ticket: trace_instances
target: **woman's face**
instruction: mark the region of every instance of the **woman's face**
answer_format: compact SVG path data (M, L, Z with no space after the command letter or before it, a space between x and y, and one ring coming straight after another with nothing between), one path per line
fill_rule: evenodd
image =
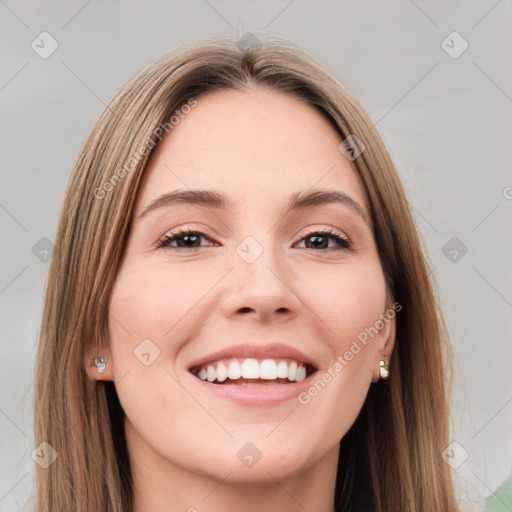
M337 462L338 443L356 419L372 382L378 380L378 362L383 352L390 356L394 335L394 318L390 318L383 275L372 233L368 201L355 169L338 147L342 139L314 108L282 92L259 89L248 91L213 91L197 98L197 105L180 118L152 156L137 201L128 244L109 302L109 345L106 378L113 379L126 417L126 435L133 462L153 471L185 471L233 482L279 480L320 465L331 469ZM309 199L289 209L291 203L321 190L332 194ZM300 369L293 384L293 365L308 362L306 380ZM176 201L165 195L177 192L186 194ZM223 383L209 382L216 370ZM260 371L269 379L248 379ZM238 368L248 377L236 380ZM205 381L189 370L201 370ZM286 377L270 380L278 372Z

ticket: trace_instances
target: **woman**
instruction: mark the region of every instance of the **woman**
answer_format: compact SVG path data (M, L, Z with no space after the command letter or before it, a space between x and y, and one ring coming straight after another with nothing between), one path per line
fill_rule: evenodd
M264 43L243 51L227 41L208 41L179 49L161 58L128 83L104 111L80 152L65 197L50 270L36 370L35 440L51 446L54 461L36 468L39 512L61 510L126 512L275 510L408 512L458 511L450 471L441 454L449 443L449 343L422 248L400 180L385 146L360 103L326 70L288 42Z

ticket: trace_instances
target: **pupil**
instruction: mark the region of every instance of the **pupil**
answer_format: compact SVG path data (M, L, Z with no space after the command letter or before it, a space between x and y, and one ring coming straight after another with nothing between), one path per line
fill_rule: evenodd
M313 241L312 242L314 247L318 247L320 245L323 247L321 248L325 248L325 243L321 243L323 241L325 242L326 238L323 236L315 236L317 235L309 237L309 240Z
M198 242L196 241L200 238L196 235L192 234L187 234L189 235L184 235L182 236L177 240L178 246L183 247L188 247L191 245L186 243L189 242ZM185 244L181 244L180 246L180 240L186 241L185 242Z

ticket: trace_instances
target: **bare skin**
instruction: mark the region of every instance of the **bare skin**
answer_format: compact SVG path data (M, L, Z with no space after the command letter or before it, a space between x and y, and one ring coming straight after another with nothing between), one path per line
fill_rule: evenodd
M94 342L85 356L90 377L113 380L127 417L125 427L134 480L136 512L232 512L333 511L339 442L358 416L371 384L379 379L379 362L383 354L391 355L395 334L394 316L355 354L319 393L304 404L295 397L273 405L243 405L207 392L204 383L188 371L190 363L207 354L237 344L268 344L277 341L297 348L316 362L318 377L327 372L363 330L374 325L391 306L386 297L385 282L372 232L368 200L354 167L337 148L342 139L314 108L284 93L259 88L248 91L216 91L197 97L197 105L163 140L152 157L139 192L127 248L109 301L109 340L104 340L100 354L108 358L106 372L100 377L90 362L97 355ZM214 190L225 195L230 202L226 209L181 203L157 207L140 217L145 208L162 194L178 190ZM347 203L333 202L287 212L291 194L323 189L341 192L357 203L367 219ZM262 456L251 468L242 462L237 453L251 442ZM159 248L158 241L180 228L196 233L195 238L180 237ZM155 360L146 366L133 353L145 338L145 360ZM262 253L250 264L241 256L240 247L253 254L260 246ZM334 236L317 234L328 229L349 242L349 249Z

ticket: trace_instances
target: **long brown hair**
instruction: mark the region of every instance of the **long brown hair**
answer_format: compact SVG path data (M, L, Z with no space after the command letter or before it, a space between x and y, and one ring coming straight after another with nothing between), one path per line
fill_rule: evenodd
M349 431L341 441L335 493L336 511L415 512L458 511L450 468L441 456L449 441L449 404L452 354L429 268L399 175L373 122L353 95L330 73L289 42L278 40L255 44L243 50L229 40L208 40L179 48L150 65L127 84L102 113L80 151L69 182L60 217L48 279L35 375L35 446L46 441L58 454L57 460L47 468L36 466L38 512L72 511L131 512L133 500L129 459L124 437L123 414L112 382L93 381L84 369L84 348L92 340L107 340L108 299L122 257L141 180L152 150L141 152L141 148L155 145L159 127L173 125L169 121L178 109L207 91L257 86L268 87L291 94L319 110L344 139L352 133L366 148L354 163L365 188L370 205L376 243L390 294L403 308L397 316L397 329L389 379L371 385L363 408Z

